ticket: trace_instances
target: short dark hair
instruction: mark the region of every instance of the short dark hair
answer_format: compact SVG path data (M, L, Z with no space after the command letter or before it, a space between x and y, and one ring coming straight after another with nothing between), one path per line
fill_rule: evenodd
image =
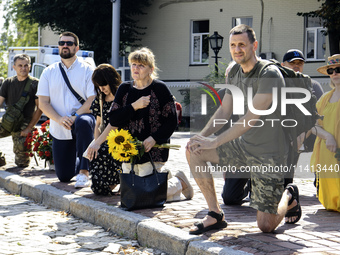
M30 63L28 64L31 64L31 59L29 55L25 54L16 54L14 57L13 61L14 65L15 65L15 64L18 59L22 60L26 60Z
M77 35L71 32L66 31L66 32L61 33L59 37L59 42L60 40L60 38L63 36L69 36L74 38L75 47L76 46L80 45L79 44L79 39Z
M109 85L111 90L112 94L115 95L118 88L121 83L121 78L119 74L113 66L109 64L100 64L94 71L92 75L92 81L95 86L95 88L97 91L97 95L98 95L102 92L99 90L99 86L104 86Z
M247 25L243 24L240 24L231 29L229 34L231 35L235 35L240 34L247 33L249 41L252 43L254 43L256 41L256 37L255 32L252 28Z

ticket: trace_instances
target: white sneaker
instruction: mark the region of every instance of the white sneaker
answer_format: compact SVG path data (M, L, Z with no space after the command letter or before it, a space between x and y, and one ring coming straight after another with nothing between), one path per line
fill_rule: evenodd
M90 181L89 177L88 177L84 174L78 174L76 177L75 189L76 188L81 188L90 186Z

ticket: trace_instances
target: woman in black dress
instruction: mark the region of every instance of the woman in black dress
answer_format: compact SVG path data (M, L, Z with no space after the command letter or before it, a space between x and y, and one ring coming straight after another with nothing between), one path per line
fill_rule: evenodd
M111 155L108 151L108 145L106 139L109 132L112 128L109 122L109 110L115 97L116 92L121 82L120 76L114 68L108 64L100 64L94 71L92 77L93 84L94 84L97 91L97 96L94 100L90 108L93 114L96 118L96 125L94 135L95 140L89 145L87 156L90 161L90 166L89 171L91 175L92 183L91 188L96 195L108 195L113 194L112 190L119 184L119 173L121 170L121 163L113 159Z
M170 138L177 126L177 118L174 100L172 95L165 83L157 79L157 69L154 55L147 47L133 52L129 54L129 62L131 70L132 81L122 83L118 90L110 112L110 124L120 129L128 130L132 136L142 142L146 152L150 153L158 172L163 166L168 159L169 153L169 149L155 148L155 144L170 143ZM187 199L191 199L193 195L193 190L189 182L182 171L179 171L174 178L170 178L168 182L168 201L180 200L181 192ZM144 155L136 160L134 170L139 176L144 176L153 172L148 153L144 153ZM131 168L130 163L122 163L123 172L129 172Z

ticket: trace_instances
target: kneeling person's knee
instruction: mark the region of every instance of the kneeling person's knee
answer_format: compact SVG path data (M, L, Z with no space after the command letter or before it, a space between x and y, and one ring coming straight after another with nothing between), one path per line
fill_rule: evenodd
M258 221L258 226L261 231L265 233L270 233L274 231L275 230L275 226L274 228L269 222L263 222L259 223Z

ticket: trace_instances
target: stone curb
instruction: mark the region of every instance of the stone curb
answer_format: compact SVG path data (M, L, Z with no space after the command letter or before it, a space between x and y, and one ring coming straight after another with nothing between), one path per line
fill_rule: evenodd
M196 254L205 255L225 254L238 255L250 254L242 251L234 250L230 247L225 247L209 241L204 241L201 237L189 235L188 233L179 229L141 215L131 212L125 211L117 207L108 205L102 202L96 201L66 192L39 181L29 180L15 174L0 170L0 187L4 188L11 193L30 198L37 202L52 208L69 212L73 215L89 222L103 227L120 235L133 239L137 239L141 245L158 249L172 255L192 255Z
M190 241L201 240L201 237L195 236L190 235L186 232L176 228L157 221L152 220L148 220L140 223L137 228L138 240L142 246L151 247L155 247L169 254L178 255L182 255L186 254L187 247Z
M187 250L186 255L198 255L196 254L205 255L244 255L251 254L246 252L232 249L232 247L226 247L218 245L216 245L216 243L208 241L204 241L200 240L202 241L194 241L190 243Z

